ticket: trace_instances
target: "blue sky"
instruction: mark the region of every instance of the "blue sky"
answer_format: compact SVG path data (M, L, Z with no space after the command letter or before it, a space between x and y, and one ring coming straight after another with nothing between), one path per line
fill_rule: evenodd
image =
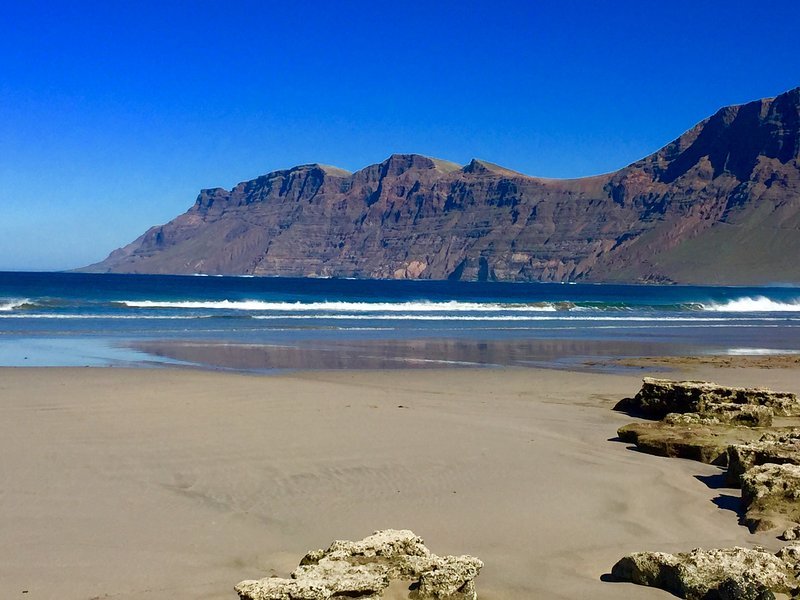
M0 0L0 198L0 270L66 269L98 261L154 224L165 222L190 207L201 187L230 186L270 171L313 161L355 170L398 152L416 152L464 163L477 156L529 174L548 177L576 177L614 170L654 151L722 106L774 95L800 85L796 46L800 35L800 4L796 0L761 3L728 1L616 2L347 2L181 2L159 1L45 2Z

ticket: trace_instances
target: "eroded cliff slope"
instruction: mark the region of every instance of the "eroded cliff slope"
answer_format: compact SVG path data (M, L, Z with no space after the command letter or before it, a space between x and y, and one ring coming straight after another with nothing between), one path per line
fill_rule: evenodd
M525 281L629 281L739 284L800 281L800 87L774 98L723 108L656 153L612 174L573 180L553 180L530 177L477 159L464 166L418 155L398 155L354 173L315 164L275 172L227 189L202 190L192 208L167 224L151 228L137 240L84 270L102 272L232 274Z

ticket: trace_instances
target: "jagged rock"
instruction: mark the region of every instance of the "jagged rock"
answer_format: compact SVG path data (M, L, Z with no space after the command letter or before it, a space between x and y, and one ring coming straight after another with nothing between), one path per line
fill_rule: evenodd
M757 440L762 432L756 429L719 424L704 424L698 419L698 425L693 425L695 417L688 416L689 425L683 422L684 415L676 416L668 421L631 423L618 429L617 434L621 441L635 444L640 451L660 456L685 458L705 463L723 466L727 463L729 446Z
M390 530L377 531L370 536L358 541L342 540L336 540L325 550L317 550L309 552L301 561L301 566L317 564L320 560L327 558L332 560L371 559L383 562L393 561L391 566L396 566L395 561L403 562L412 557L422 557L427 558L431 556L429 549L425 546L422 538L407 530Z
M622 410L653 419L662 419L670 413L698 413L702 416L726 417L728 423L736 420L767 419L766 413L742 408L748 411L746 415L736 416L736 405L751 405L771 408L775 415L792 416L800 415L800 405L795 394L786 392L778 392L761 388L745 388L722 386L714 383L698 381L674 381L647 377L643 379L642 387L635 397L623 399L615 406L615 410Z
M332 600L357 597L362 600L380 599L392 580L416 581L409 597L418 600L477 600L474 581L483 566L480 560L469 555L440 557L431 553L421 538L408 530L388 530L376 532L360 541L336 540L325 550L311 551L302 559L298 567L291 575L291 579L269 578L241 582L234 588L242 600Z
M774 597L774 593L794 593L800 585L795 574L796 562L792 553L774 555L762 549L748 549L736 547L729 549L703 550L698 548L687 553L671 554L656 552L641 552L628 555L616 563L612 569L612 575L621 580L662 589L689 600L766 600Z
M800 525L796 525L788 528L778 537L781 539L787 541L791 541L800 539Z
M800 465L792 464L765 464L752 467L741 476L742 494L742 502L746 510L744 522L752 531L761 531L771 529L787 522L800 523Z
M776 556L779 558L800 578L800 553L800 543L793 543L787 545L777 552Z
M474 582L482 567L481 561L469 556L451 556L442 558L435 566L422 572L419 579L419 587L413 597L419 599L441 599L464 600L477 598Z
M728 463L728 479L733 485L738 485L742 476L746 471L754 466L766 464L791 464L800 465L800 429L794 429L787 432L768 432L762 435L759 440L743 444L734 444L727 449Z

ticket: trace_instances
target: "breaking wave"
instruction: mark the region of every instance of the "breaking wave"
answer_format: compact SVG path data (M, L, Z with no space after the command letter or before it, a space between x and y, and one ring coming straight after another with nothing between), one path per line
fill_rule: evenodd
M684 322L729 322L737 319L727 319L723 317L704 316L646 316L565 316L527 315L438 315L426 314L402 313L390 315L386 314L372 315L354 314L317 315L253 315L252 319L266 320L303 319L314 318L331 320L399 320L434 321L569 321L580 322L589 321ZM768 321L772 319L758 319L762 321Z
M757 296L753 297L746 297L730 300L724 303L713 303L703 306L703 310L719 312L741 312L745 313L756 312L800 312L800 299L791 300L787 302L783 301L776 301L763 296Z
M24 319L28 320L39 319L48 319L57 320L61 319L88 320L97 320L101 319L106 320L194 320L204 318L213 318L213 315L198 316L176 315L169 316L159 315L130 315L108 314L56 313L27 314L23 313L14 313L10 314L0 314L0 319Z
M526 304L481 303L456 301L434 302L427 301L382 303L378 302L269 302L254 300L232 301L228 300L214 301L162 301L145 300L141 301L122 301L118 303L133 308L189 309L209 309L286 312L383 313L458 312L552 312L574 308L574 304L569 302L559 303L546 302Z
M284 316L288 318L352 318L362 315L366 318L422 318L428 316L432 319L455 318L519 317L588 319L590 315L613 315L614 319L629 315L637 318L651 318L655 320L668 320L673 316L687 316L705 313L731 313L736 315L774 313L800 313L800 298L774 299L761 295L717 301L658 303L627 301L582 301L560 300L527 302L434 300L380 301L273 301L250 299L236 300L129 300L47 298L0 298L0 316L27 315L78 313L86 312L110 316L122 312L142 318L148 313L160 311L163 317L184 312L188 316L203 312L209 317Z
M30 301L27 299L2 299L0 302L0 312L8 312L28 305Z

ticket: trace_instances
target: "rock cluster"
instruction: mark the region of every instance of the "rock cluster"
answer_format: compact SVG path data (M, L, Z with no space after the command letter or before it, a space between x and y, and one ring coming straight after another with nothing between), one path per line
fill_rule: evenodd
M381 597L392 581L409 582L410 598L417 600L477 600L474 581L484 564L473 556L438 556L431 553L420 538L410 530L380 530L359 541L334 541L327 550L317 550L309 552L288 579L274 577L240 582L235 588L241 600L336 600L348 598L358 598L362 600L375 600Z
M729 446L757 441L763 432L759 428L772 427L774 415L800 415L800 404L794 394L758 388L727 387L712 383L695 381L675 381L644 377L642 387L635 397L621 400L614 408L636 415L661 421L646 423L632 423L617 430L620 440L636 444L640 450L657 455L686 458L712 464L727 465Z
M728 447L757 442L765 429L772 426L774 416L800 416L800 403L795 394L759 388L746 388L722 386L714 383L695 381L675 381L644 377L642 387L635 397L621 400L614 408L636 415L661 421L649 423L632 423L617 430L620 440L636 444L640 450L657 455L687 458L711 464L726 465L731 457Z
M759 548L753 549L738 548L708 550L696 549L686 553L672 554L657 552L642 552L629 555L623 558L614 565L612 573L617 579L642 585L661 588L688 600L760 600L775 599L774 593L795 594L800 593L800 583L797 577L797 570L800 565L800 543L783 549L775 555Z
M753 531L770 529L800 521L800 476L800 429L772 427L773 416L794 417L800 414L800 404L794 394L765 389L728 387L706 382L645 378L641 389L635 397L622 400L614 409L663 420L655 422L640 422L627 425L618 430L619 440L636 444L638 450L662 456L685 458L728 467L727 478L730 484L743 487L742 501L745 524Z
M795 395L756 388L731 388L703 382L679 382L646 378L637 397L623 400L615 408L662 420L657 422L634 423L618 429L619 439L635 443L641 451L666 456L676 456L727 466L727 481L742 488L743 522L753 531L786 528L781 537L785 540L800 539L800 429L772 427L773 416L796 417L800 412ZM773 600L776 593L800 594L800 543L795 543L774 555L762 549L749 550L741 548L693 551L674 555L656 552L641 552L624 557L614 566L612 574L622 580L664 589L684 598L708 600Z

